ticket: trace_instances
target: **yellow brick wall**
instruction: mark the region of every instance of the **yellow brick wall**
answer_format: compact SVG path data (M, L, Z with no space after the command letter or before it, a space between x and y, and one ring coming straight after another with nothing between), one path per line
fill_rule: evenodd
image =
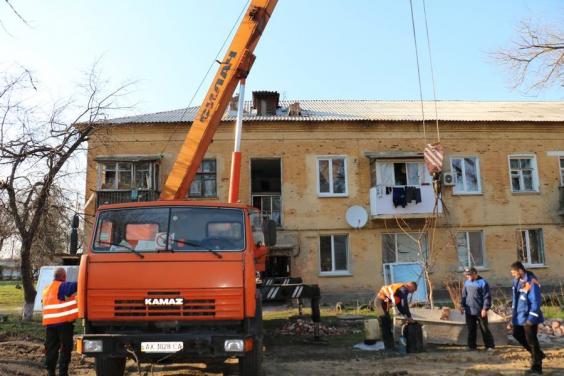
M339 122L259 123L248 122L244 126L242 146L241 202L250 202L250 158L281 157L283 230L298 231L300 245L292 264L293 274L302 276L307 282L318 283L324 292L367 291L377 289L383 283L381 233L398 231L395 220L371 219L362 230L351 229L345 222L345 210L352 205L361 205L369 211L370 167L366 152L422 151L424 142L420 124L404 122L400 123ZM443 123L441 127L441 140L449 156L479 156L482 194L471 196L452 196L450 187L445 188L444 201L449 213L439 219L432 238L433 280L440 288L445 277L457 271L457 257L451 234L459 230L479 229L484 231L487 270L480 273L495 285L510 285L509 264L516 259L515 231L519 228L543 228L546 267L534 270L545 284L557 284L564 279L564 217L558 215L559 166L557 157L548 156L547 151L564 151L564 125L480 123ZM185 125L153 125L114 126L97 132L89 143L87 182L87 198L96 188L96 155L123 154L163 154L160 182L164 181L187 130ZM321 198L317 196L316 157L325 155L347 155L348 181L348 197ZM325 234L348 234L349 240L351 275L338 277L319 276L319 236ZM531 153L536 155L541 192L528 194L511 193L507 155L514 153ZM227 200L231 152L233 144L233 123L222 123L206 156L217 159L219 200ZM423 220L408 221L414 230L422 227ZM91 204L86 211L92 215L95 206Z

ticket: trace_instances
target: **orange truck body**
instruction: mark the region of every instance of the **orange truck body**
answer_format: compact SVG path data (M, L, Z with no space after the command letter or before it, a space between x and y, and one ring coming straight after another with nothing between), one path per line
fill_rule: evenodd
M260 297L256 285L256 272L264 269L264 261L267 250L264 237L262 243L256 241L251 222L252 214L260 215L257 209L236 203L201 202L185 200L191 183L240 80L245 79L255 59L253 52L278 0L252 0L249 5L193 122L162 189L159 201L108 205L99 208L91 242L81 261L78 281L79 317L83 319L85 333L77 338L77 347L82 354L96 357L96 371L98 375L122 375L126 357L132 357L140 361L169 361L219 359L231 356L240 357L241 374L258 375L260 367L261 316ZM245 246L236 250L213 248L176 252L166 245L163 252L156 250L159 227L166 227L165 245L174 240L191 247L191 240L171 239L170 227L161 224L151 227L150 221L136 223L134 218L127 223L100 221L101 216L126 214L141 209L168 209L170 226L173 210L230 210L244 213L242 223ZM113 243L111 234L118 223L132 231L120 229L121 244ZM153 250L138 251L148 243L153 244ZM105 251L95 248L105 242L109 245Z

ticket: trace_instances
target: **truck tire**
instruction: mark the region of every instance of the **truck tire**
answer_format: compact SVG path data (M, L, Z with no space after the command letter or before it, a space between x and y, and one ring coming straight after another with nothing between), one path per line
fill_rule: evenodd
M122 376L124 375L126 359L124 358L102 357L95 357L95 370L97 376Z
M259 339L257 339L254 344L253 349L249 352L245 353L245 355L239 359L239 372L240 376L261 376L262 360L262 341Z
M259 294L257 298L255 319L253 321L255 337L255 340L253 348L250 352L245 353L243 357L239 358L239 372L240 376L258 376L262 375L262 333L263 329L262 322L262 302Z

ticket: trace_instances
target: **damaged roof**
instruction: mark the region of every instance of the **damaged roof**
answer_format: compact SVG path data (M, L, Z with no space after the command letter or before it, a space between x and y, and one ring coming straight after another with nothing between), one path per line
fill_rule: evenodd
M421 101L342 100L288 100L280 102L276 115L257 115L256 109L252 108L252 101L245 101L245 108L244 121L295 122L366 121L422 121L421 106ZM437 118L441 121L464 122L472 121L487 122L564 122L564 101L544 102L497 102L475 101L437 101ZM190 107L182 109L110 119L104 122L110 124L165 123L192 122L199 107ZM425 120L435 121L435 101L424 101ZM302 114L295 116L288 116L288 106L297 102ZM236 117L236 112L228 108L221 121L234 121Z

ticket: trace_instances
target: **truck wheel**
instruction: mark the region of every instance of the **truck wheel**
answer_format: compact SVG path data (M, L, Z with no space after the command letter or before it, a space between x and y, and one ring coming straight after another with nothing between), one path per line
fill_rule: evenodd
M122 376L124 375L126 359L124 358L102 357L95 357L95 370L97 376Z
M249 352L245 353L243 357L239 358L239 372L240 376L261 376L262 356L262 341L259 339L257 339L254 344L253 349Z
M243 357L239 358L239 370L240 376L261 376L262 358L263 357L262 350L262 334L263 330L262 321L262 302L259 294L257 297L255 318L253 321L254 326L255 342L252 350L246 353Z

